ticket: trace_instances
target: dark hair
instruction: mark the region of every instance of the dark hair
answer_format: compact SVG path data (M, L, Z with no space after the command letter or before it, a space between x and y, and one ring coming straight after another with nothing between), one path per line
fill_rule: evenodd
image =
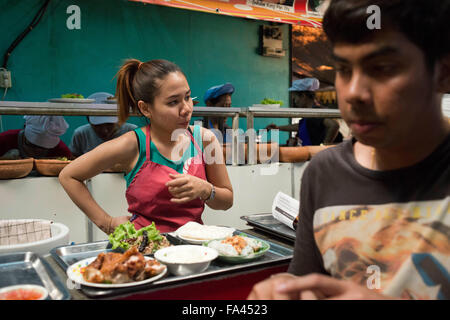
M313 91L292 91L292 94L297 96L300 97L304 96L311 99L314 99L315 96L315 92Z
M339 42L356 44L370 41L378 34L387 28L400 32L413 43L423 51L428 67L432 68L437 61L450 53L450 29L448 25L450 14L450 0L332 0L324 16L323 23L323 29L333 45ZM367 12L367 8L372 5L376 5L380 8L381 16L381 29L368 29L367 20L371 14Z
M212 98L208 99L208 102L212 104L213 106L217 104L220 100L222 96L222 95L219 96L215 98Z
M160 59L143 62L136 59L127 59L117 73L117 80L116 95L118 103L118 107L119 123L121 124L127 120L131 111L136 111L140 112L138 105L139 100L152 104L155 98L159 93L160 84L159 81L164 79L169 73L178 72L184 74L180 68L175 64L169 61Z

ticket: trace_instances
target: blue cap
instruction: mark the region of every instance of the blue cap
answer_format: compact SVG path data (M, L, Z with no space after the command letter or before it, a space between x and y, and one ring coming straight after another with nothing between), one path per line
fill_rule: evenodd
M235 90L234 86L230 83L224 83L226 84L219 85L209 88L206 92L204 96L204 102L206 103L208 100L217 98L218 97L225 94L232 94Z
M320 88L320 83L318 79L314 78L302 78L304 79L294 80L291 88L289 88L289 91L315 91Z

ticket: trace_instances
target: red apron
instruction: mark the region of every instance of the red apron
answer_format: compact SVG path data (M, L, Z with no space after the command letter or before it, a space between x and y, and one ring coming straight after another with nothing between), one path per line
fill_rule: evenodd
M191 220L202 224L201 215L204 209L204 201L200 199L196 199L183 204L172 203L169 199L173 198L165 184L172 180L169 176L170 173L175 174L180 174L172 168L150 161L150 143L151 139L150 126L147 126L146 143L146 160L136 175L126 191L126 198L129 206L128 211L134 215L131 220L137 230L149 225L154 221L157 228L161 233L172 232ZM198 152L196 159L191 158L186 161L183 172L206 180L206 174L202 151L189 131L191 140Z

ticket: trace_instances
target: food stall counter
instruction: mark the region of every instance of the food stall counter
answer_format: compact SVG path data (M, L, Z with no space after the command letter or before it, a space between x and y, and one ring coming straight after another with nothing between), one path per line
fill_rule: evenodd
M270 249L263 257L249 262L237 264L228 264L222 261L214 260L206 271L197 274L186 276L176 276L169 274L154 282L145 285L106 289L89 287L72 282L67 276L66 269L74 261L80 260L88 256L95 256L100 252L105 250L107 246L107 241L102 241L91 243L60 247L53 249L50 255L45 257L46 261L52 266L66 285L72 298L76 300L97 299L130 299L137 300L141 299L156 300L241 300L246 298L254 284L269 277L273 274L286 271L293 254L293 244L269 237L253 229L247 229L238 232L263 240L270 243Z

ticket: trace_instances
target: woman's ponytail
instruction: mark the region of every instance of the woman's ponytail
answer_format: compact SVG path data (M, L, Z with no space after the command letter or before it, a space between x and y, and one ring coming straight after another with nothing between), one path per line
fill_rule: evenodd
M130 107L132 112L139 110L137 103L138 102L135 98L133 87L133 81L141 63L139 60L134 59L130 59L125 61L125 62L119 70L117 74L117 81L116 92L118 111L118 116L120 124L124 123L128 118L130 114Z

